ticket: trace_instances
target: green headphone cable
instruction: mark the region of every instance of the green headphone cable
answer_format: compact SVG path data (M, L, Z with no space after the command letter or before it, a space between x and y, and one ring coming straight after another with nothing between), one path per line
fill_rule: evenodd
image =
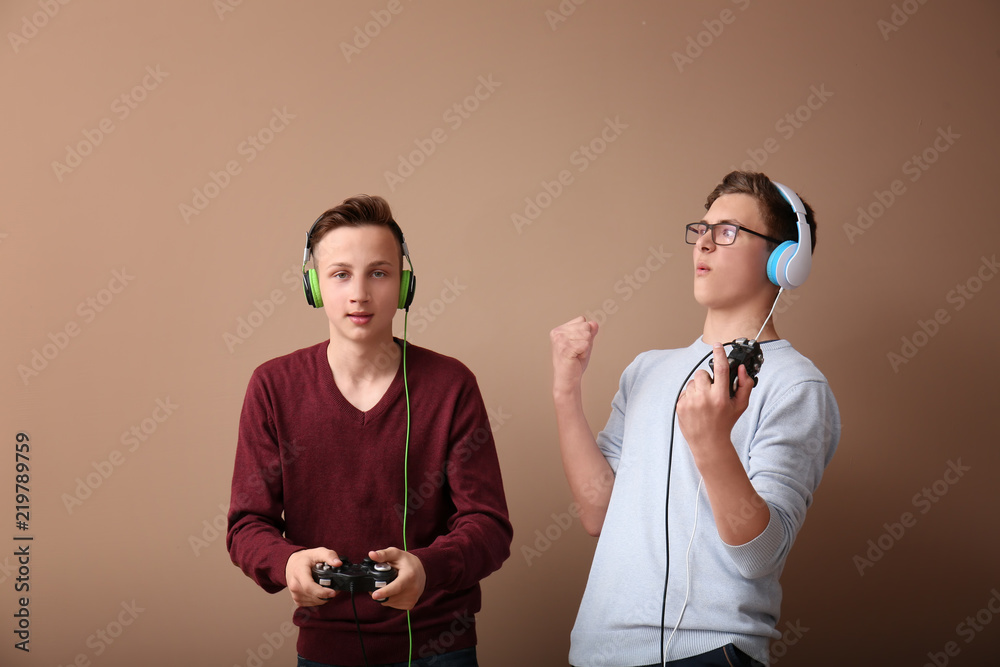
M404 389L407 415L406 428L406 436L404 454L404 501L403 524L403 550L407 551L406 529L408 510L408 449L411 423L406 361L407 341L408 306L404 312L404 332L402 350L402 358ZM412 664L412 631L410 611L406 611L409 644L408 665Z

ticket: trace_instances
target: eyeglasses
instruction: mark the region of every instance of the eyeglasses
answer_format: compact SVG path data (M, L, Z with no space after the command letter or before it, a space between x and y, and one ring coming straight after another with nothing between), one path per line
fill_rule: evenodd
M714 243L721 246L732 245L735 241L740 230L765 239L780 246L781 241L754 231L736 223L726 222L711 224L703 222L698 222L685 225L686 233L685 240L687 244L696 245L700 238L710 231Z

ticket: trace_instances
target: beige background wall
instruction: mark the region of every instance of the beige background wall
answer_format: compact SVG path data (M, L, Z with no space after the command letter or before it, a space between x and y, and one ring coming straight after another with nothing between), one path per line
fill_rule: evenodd
M700 333L702 312L692 298L690 260L680 227L700 217L705 196L732 166L751 165L798 190L818 210L819 240L812 277L779 305L778 328L827 374L843 410L844 436L786 568L779 664L922 664L987 665L1000 647L1000 543L996 535L998 313L996 177L1000 6L989 0L870 2L615 2L594 0L274 2L227 0L160 3L12 0L0 4L0 87L3 91L0 257L3 320L0 572L0 663L7 665L292 665L289 596L267 596L228 562L222 532L239 412L249 373L262 361L323 339L326 319L304 305L297 274L304 233L320 211L359 191L387 196L407 236L420 283L409 324L410 340L460 358L477 373L493 422L516 532L509 562L486 582L479 649L483 666L565 664L568 638L595 545L576 521L565 521L571 500L559 461L549 394L548 330L585 311L604 321L586 381L586 406L594 429L603 425L621 370L643 349L686 345ZM17 433L29 436L29 527L16 528ZM30 654L14 649L19 597L29 598ZM19 593L16 549L30 544L29 591Z

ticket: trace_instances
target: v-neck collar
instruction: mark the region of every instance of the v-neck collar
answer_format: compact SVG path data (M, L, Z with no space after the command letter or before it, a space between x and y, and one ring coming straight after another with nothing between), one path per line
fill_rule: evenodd
M366 411L362 411L346 399L336 383L327 356L329 345L329 339L325 344L319 345L317 351L318 356L317 361L321 384L327 387L331 399L342 411L362 424L367 424L383 415L393 404L398 399L404 388L403 375L403 364L401 360L395 375L389 386L376 404ZM401 348L401 341L394 337L392 342Z

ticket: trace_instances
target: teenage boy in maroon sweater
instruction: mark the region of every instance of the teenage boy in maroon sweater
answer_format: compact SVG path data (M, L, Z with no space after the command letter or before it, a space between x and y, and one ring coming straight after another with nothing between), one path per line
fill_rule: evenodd
M251 376L241 417L226 541L233 562L269 593L287 587L296 605L299 666L408 664L444 667L476 665L474 615L482 606L479 581L498 568L508 556L512 536L496 451L483 401L473 374L459 361L407 343L394 338L391 330L403 278L403 236L383 198L360 195L326 212L312 228L307 245L317 272L310 302L323 307L329 320L330 340L263 363ZM366 556L398 569L396 580L370 594L337 592L314 583L310 567L324 562L336 568L344 557L357 564ZM409 488L404 525L404 460Z

